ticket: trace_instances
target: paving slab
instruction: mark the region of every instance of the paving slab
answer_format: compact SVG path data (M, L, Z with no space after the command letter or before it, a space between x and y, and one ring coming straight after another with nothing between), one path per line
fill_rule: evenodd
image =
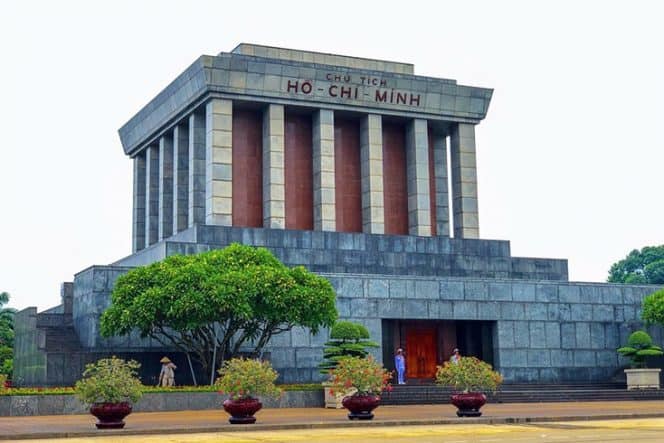
M522 403L500 404L487 404L482 410L484 416L477 418L456 418L456 408L451 405L380 406L375 412L375 419L371 421L349 421L344 409L304 408L285 408L263 409L256 414L257 423L253 425L229 425L227 415L223 410L211 411L185 411L134 413L127 417L125 429L99 431L94 428L95 418L89 415L10 417L0 417L0 439L6 440L124 435L171 434L201 432L234 432L267 430L331 428L340 427L428 425L474 423L494 424L584 420L648 418L664 417L664 401L621 401L615 402Z

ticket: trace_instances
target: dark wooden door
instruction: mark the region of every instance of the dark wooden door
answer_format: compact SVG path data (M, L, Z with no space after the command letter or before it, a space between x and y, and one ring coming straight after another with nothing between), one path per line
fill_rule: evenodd
M437 349L436 340L436 328L414 328L408 330L406 334L406 378L430 379L435 377Z

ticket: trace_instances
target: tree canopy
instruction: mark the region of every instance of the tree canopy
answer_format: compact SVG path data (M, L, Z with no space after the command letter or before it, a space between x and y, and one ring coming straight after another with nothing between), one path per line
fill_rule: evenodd
M111 305L101 316L101 332L104 336L123 335L137 329L143 337L152 337L164 345L192 355L206 370L227 359L246 354L259 356L272 336L289 330L296 326L307 327L314 333L333 324L337 317L334 291L329 281L312 273L301 267L288 268L266 249L233 244L226 248L188 256L171 256L162 261L134 269L119 278L113 290ZM217 351L213 362L215 343Z
M0 374L5 374L11 377L14 339L14 317L16 310L4 306L9 303L10 295L6 292L0 292Z
M612 265L609 272L608 282L619 283L646 284L664 284L664 245L658 246L647 246L639 250L633 250L623 259Z

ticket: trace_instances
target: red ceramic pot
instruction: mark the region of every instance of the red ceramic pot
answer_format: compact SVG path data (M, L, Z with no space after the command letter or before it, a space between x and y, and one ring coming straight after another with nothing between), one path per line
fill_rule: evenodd
M462 417L478 417L483 414L478 410L486 403L486 395L479 392L470 392L468 393L463 393L453 394L451 397L451 401L458 409L457 416Z
M125 424L123 419L132 412L132 406L127 402L122 402L118 403L93 403L90 408L90 413L98 419L96 426L99 429L117 429L124 428Z
M349 419L369 420L373 419L374 415L372 411L380 405L380 396L376 395L351 395L343 398L342 403L343 406L351 412L347 415Z
M262 408L262 404L257 398L242 398L237 400L229 399L225 400L223 403L224 410L231 415L228 421L232 424L250 424L255 423L256 419L253 415Z

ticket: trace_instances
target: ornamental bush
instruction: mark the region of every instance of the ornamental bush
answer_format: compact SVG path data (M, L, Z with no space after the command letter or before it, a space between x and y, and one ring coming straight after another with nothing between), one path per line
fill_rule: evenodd
M219 375L215 384L221 394L227 394L234 400L246 398L254 398L258 396L268 396L277 397L281 394L282 390L276 387L275 384L278 374L271 366L269 362L255 359L235 358L225 361L223 365L218 371Z
M370 355L364 358L354 357L344 357L339 360L337 366L330 371L332 385L334 389L346 392L353 388L358 391L352 395L378 395L384 390L392 390L389 381L393 375L388 371Z
M137 371L140 367L139 363L133 360L127 361L113 356L87 365L82 379L76 382L75 387L76 395L82 401L89 404L100 403L117 403L129 401L136 402L142 395L143 386L137 376Z
M451 362L445 362L443 366L438 366L436 374L436 383L443 385L452 387L455 391L464 392L471 392L494 391L498 388L503 381L503 377L497 372L493 370L492 366L487 363L482 361L475 357L461 357L459 361L455 363Z
M646 367L647 358L650 357L662 356L664 353L660 347L653 344L653 342L649 334L642 330L633 332L629 337L627 346L616 349L618 353L630 359L632 368L642 368Z

